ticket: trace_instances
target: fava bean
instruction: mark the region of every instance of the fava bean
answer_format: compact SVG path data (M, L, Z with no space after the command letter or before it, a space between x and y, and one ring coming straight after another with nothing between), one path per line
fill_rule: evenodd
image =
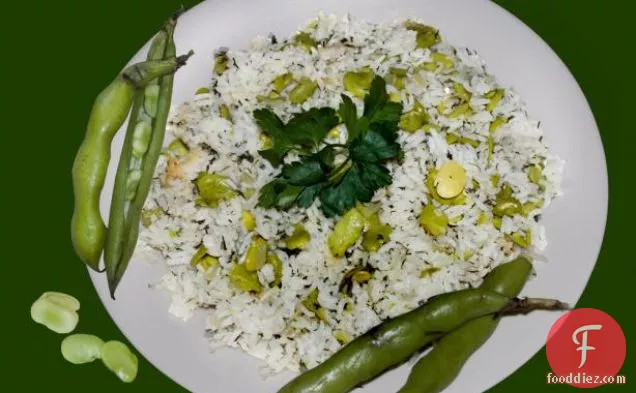
M249 271L244 264L235 264L232 268L229 274L229 279L232 284L238 289L248 292L261 293L263 289L262 285L259 280L256 272Z
M45 299L62 307L67 308L73 311L78 311L80 308L80 302L74 297L70 295L61 292L49 291L51 292L46 292L41 295L40 299Z
M416 42L417 48L425 49L435 45L442 41L438 30L433 27L429 26L419 23L411 21L407 21L404 25L406 29L416 32Z
M272 82L273 88L275 92L280 93L290 84L293 79L293 75L290 73L286 73L276 77Z
M120 380L127 383L133 382L137 375L138 371L138 358L126 345L118 341L108 341L101 347L101 358L105 366L119 377Z
M346 72L343 78L343 85L346 90L356 97L360 98L364 98L371 85L375 75L374 71L370 67L366 67L356 71L350 71Z
M204 172L199 175L195 181L197 191L201 198L201 202L205 205L211 208L218 208L220 201L233 199L237 194L233 189L228 186L226 182L227 178L224 176L213 173L208 173Z
M497 107L503 98L505 93L506 92L502 89L495 89L485 94L486 98L489 98L490 102L486 105L486 109L491 112Z
M255 272L261 268L265 263L267 258L268 248L268 244L263 238L259 236L255 236L252 241L247 251L244 262L244 265L247 271L251 272Z
M49 329L59 334L66 334L71 332L76 328L79 318L77 311L79 307L79 303L75 304L75 302L67 298L54 295L42 296L32 304L30 311L31 318L37 323L45 326Z
M189 150L188 146L180 139L175 139L168 145L168 150L173 153L178 157L182 157L188 154Z
M345 213L345 214L336 224L333 231L328 237L327 242L330 251L332 255L338 258L343 257L346 251L355 244L362 234L366 224L366 220L362 213L356 208L354 208Z
M102 348L104 344L103 340L96 336L87 334L74 334L66 337L61 344L61 352L64 359L74 364L82 364L89 363L101 357Z
M414 132L418 130L425 124L430 121L430 117L423 106L415 99L412 110L408 112L403 114L400 119L399 126L401 129L407 132Z
M444 235L446 233L449 223L449 218L445 213L441 212L437 212L432 203L428 203L422 210L418 218L420 226L431 236L436 237Z
M466 170L456 161L449 161L444 163L437 174L436 179L434 184L439 196L445 199L451 199L460 195L464 190L466 186L467 180Z
M303 77L298 80L296 85L289 93L289 99L292 104L302 104L313 95L318 87L317 83L306 77Z
M311 236L307 231L302 224L298 223L298 224L294 225L294 230L291 236L290 236L285 240L286 248L292 250L303 249L311 240Z

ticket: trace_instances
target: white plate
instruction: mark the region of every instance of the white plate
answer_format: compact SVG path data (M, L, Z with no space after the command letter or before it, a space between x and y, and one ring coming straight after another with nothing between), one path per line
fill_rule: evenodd
M254 36L272 32L280 36L289 35L320 11L351 14L354 18L380 22L411 16L420 17L440 29L445 38L454 44L476 49L487 62L489 70L506 86L515 88L527 103L531 116L542 121L547 140L557 154L567 161L564 183L564 196L551 205L544 218L549 243L547 254L550 262L538 268L539 278L527 286L523 294L557 298L576 304L585 287L596 261L604 233L607 204L607 179L604 153L595 121L582 92L567 68L544 42L524 24L491 2L479 0L323 0L319 2L308 0L219 0L204 2L182 16L177 27L176 40L179 54L193 48L197 54L175 75L174 104L191 99L196 88L207 84L210 77L214 50L220 46L245 47ZM275 392L294 375L286 372L264 382L259 375L260 361L235 350L223 349L211 354L203 336L204 324L201 315L186 324L168 315L167 295L148 289L148 283L160 277L162 269L133 261L118 291L117 301L110 300L104 275L91 274L94 284L109 313L139 352L168 376L192 392L226 392L230 393ZM544 344L551 325L561 314L545 312L504 320L492 338L470 360L456 381L447 389L447 393L472 393L486 390L512 373L535 354ZM362 391L372 393L396 391L408 375L408 367L401 367L366 386ZM116 137L101 205L102 213L107 216L115 172L124 132ZM148 44L130 62L143 61Z

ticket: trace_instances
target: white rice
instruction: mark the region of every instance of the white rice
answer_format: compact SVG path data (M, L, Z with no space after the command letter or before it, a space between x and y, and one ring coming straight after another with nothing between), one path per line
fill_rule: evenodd
M548 244L538 216L560 192L562 161L548 152L539 123L529 118L520 97L511 89L505 89L505 96L493 114L484 109L489 100L483 94L499 87L474 50L455 48L444 42L433 49L454 59L456 73L419 71L420 80L409 79L403 93L405 112L412 107L414 95L433 117L433 123L448 128L438 132L400 133L399 140L405 153L403 164L389 164L394 184L378 191L373 199L382 206L381 219L394 229L389 242L374 253L367 253L358 243L342 260L332 257L325 243L336 222L323 216L317 202L307 210L295 208L286 212L258 208L256 194L250 199L239 196L214 208L194 206L197 195L193 181L202 170L227 176L234 188L243 191L248 187L259 189L278 173L259 154L259 132L251 113L262 106L255 97L269 93L273 78L287 72L317 80L320 89L300 107L284 102L270 106L283 120L302 109L326 106L337 108L343 89L341 81L345 72L368 66L383 77L393 65L411 69L431 59L431 50L416 48L415 33L404 28L401 21L377 25L333 15L321 15L303 29L324 43L311 53L280 40L275 45L271 37L257 37L248 50L229 50L230 69L210 82L211 94L200 94L173 111L166 139L181 138L191 149L189 156L179 162L183 177L164 184L168 156L161 158L146 209L161 208L168 213L154 218L152 224L142 230L138 252L158 251L169 271L159 286L172 295L171 313L186 320L199 308L207 312L207 332L212 346L237 347L265 361L274 372L315 366L340 348L336 333L355 338L383 320L411 310L434 295L479 284L483 276L498 264L511 260L523 250L507 239L506 234L529 229L532 234L532 248L526 252L540 254ZM251 238L240 223L243 210L251 211L257 220L256 231L274 248L300 221L311 235L309 246L294 257L277 251L284 265L281 288L270 288L274 273L268 264L258 274L265 291L259 297L234 288L227 278L230 267L242 259ZM451 156L466 169L470 185L475 179L481 187L468 190L469 202L459 206L434 205L450 217L462 214L464 218L444 235L433 239L420 228L417 217L429 194L425 182L429 167L439 167ZM478 226L476 222L481 211L489 212L498 189L489 181L494 173L511 186L520 202L544 200L543 207L527 217L504 218L499 230L489 222ZM461 82L472 95L473 116L468 119L449 119L437 113L435 106L450 94L453 81ZM376 268L371 282L353 286L351 297L339 295L338 289L344 274L364 262ZM189 266L190 259L202 242L210 254L218 257L221 266L212 273ZM495 132L495 150L490 164L486 158L488 129L494 115L514 118ZM315 288L319 289L319 304L325 309L329 324L319 320L300 303ZM528 180L526 166L541 162L545 165L543 190ZM446 143L447 131L483 142L477 147ZM218 109L222 103L231 108L233 123L222 118ZM422 279L421 271L435 266L439 271ZM254 181L253 185L241 181L247 173ZM361 110L361 100L355 100Z

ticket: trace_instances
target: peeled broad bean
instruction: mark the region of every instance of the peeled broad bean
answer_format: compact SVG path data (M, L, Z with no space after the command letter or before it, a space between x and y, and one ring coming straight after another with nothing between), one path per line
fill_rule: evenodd
M268 245L266 241L259 236L255 236L252 241L247 251L244 262L245 268L250 272L255 272L261 268L265 264L267 256L268 250Z
M247 292L261 293L263 289L262 285L258 278L257 272L253 271L249 271L244 264L235 264L230 271L229 275L229 279L232 285L241 290Z
M64 359L74 364L82 364L89 363L97 359L101 358L101 353L104 342L97 336L86 334L74 334L66 337L61 344L61 352Z
M168 149L169 151L173 153L177 156L179 157L184 156L188 154L189 150L188 146L181 140L179 139L175 139L169 144Z
M118 341L108 341L101 347L101 358L105 366L114 373L124 382L128 383L133 382L137 375L138 369L138 358L126 345Z
M203 203L209 207L214 208L218 207L220 202L224 200L228 200L232 199L236 196L236 192L226 184L227 177L211 173L201 172L195 181L197 191Z
M357 208L363 215L367 222L367 228L363 235L362 247L368 252L376 252L383 245L389 241L392 233L392 229L390 225L384 224L380 219L379 211L373 208L364 207L359 205Z
M302 104L313 95L318 87L317 83L306 77L302 77L297 81L297 85L289 92L289 99L292 104Z
M293 74L289 73L285 73L276 77L272 82L273 88L275 92L280 93L292 82L293 78Z
M412 110L402 115L400 119L399 126L401 129L407 132L414 132L418 130L425 124L430 120L430 118L424 107L415 99Z
M46 299L49 301L71 310L76 311L80 309L80 302L74 297L70 295L59 292L50 291L42 294L40 299Z
M347 250L354 245L362 234L366 224L365 218L356 207L346 213L336 224L333 231L329 236L327 240L328 247L332 255L338 258L342 258Z
M45 297L41 297L32 304L30 311L31 317L35 322L43 325L55 332L61 334L66 334L72 332L77 325L79 318L78 314L76 312L77 309L73 309L74 304L71 304L72 308L61 304L65 301L60 302L60 297L57 301L48 299Z
M272 283L272 287L277 287L281 285L283 274L283 264L282 262L275 253L270 251L267 257L267 262L272 265L274 270L275 278L274 282Z
M309 33L305 32L299 32L294 38L294 43L303 47L307 52L311 52L312 48L315 48L317 45L317 43Z
M434 237L437 237L445 234L447 230L449 222L448 216L445 213L436 211L432 204L428 203L422 210L419 216L419 222L421 227L430 235Z
M488 92L485 96L491 101L486 105L486 109L491 112L497 107L503 98L506 92L502 89L495 89L495 90Z
M242 224L244 229L249 232L253 231L256 227L256 220L254 216L250 211L244 210L241 214L241 218Z
M226 105L220 105L219 110L220 116L224 119L230 122L234 121L233 120L229 107Z
M286 247L291 250L302 249L310 242L311 238L310 234L307 231L302 224L299 223L294 226L294 231L291 236L286 239Z
M463 192L467 182L466 170L456 161L450 161L443 164L439 170L434 184L438 195L445 199L451 199L457 197Z
M429 26L419 23L411 21L407 21L404 26L409 30L416 32L416 40L417 48L425 49L438 44L441 40L438 30L433 27Z
M373 70L368 67L364 67L358 71L350 71L346 72L343 78L343 85L345 89L353 95L359 98L363 98L366 94L370 87L375 76Z

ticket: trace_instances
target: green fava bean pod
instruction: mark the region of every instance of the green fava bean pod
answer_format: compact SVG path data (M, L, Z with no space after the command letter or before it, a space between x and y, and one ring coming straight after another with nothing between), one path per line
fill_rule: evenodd
M74 210L71 221L71 238L75 251L82 261L94 270L99 271L99 260L102 253L106 235L106 227L100 213L99 207L100 197L110 159L110 146L113 138L127 117L137 90L147 85L157 78L173 73L184 63L184 59L173 58L166 60L147 61L135 64L127 68L108 86L98 95L92 109L84 139L77 152L72 169L72 177L74 197Z
M320 365L302 374L283 387L278 393L345 393L370 380L387 370L402 363L433 340L439 338L445 333L453 330L469 320L498 312L510 303L508 297L477 289L469 289L441 295L431 298L428 302L412 311L385 322L352 341Z
M110 292L113 298L117 287L126 270L137 242L142 209L147 196L164 140L165 130L171 102L173 78L171 74L154 81L137 95L131 115L116 175L111 205L109 226L104 253L106 270ZM176 58L176 49L173 36L178 14L175 14L165 25L152 42L148 55L149 61L160 59L168 60ZM192 55L192 51L185 56L179 57L186 59Z
M140 170L130 171L131 162L142 158L147 151L152 132L151 118L147 111L156 111L156 96L153 103L147 103L148 93L156 92L156 80L136 95L132 109L116 175L109 220L109 226L104 253L104 257L107 273L110 266L115 266L120 253L123 240L123 231L125 227L125 210L136 194L141 175ZM164 59L168 34L168 30L164 27L156 36L151 44L147 57L148 61Z
M399 391L399 393L440 393L453 382L470 356L485 343L495 330L500 319L492 315L488 315L470 321L440 339L428 353L414 365L406 383ZM501 265L492 270L485 278L480 288L512 298L518 295L523 288L532 271L532 265L529 260L524 257L519 257L512 261Z

